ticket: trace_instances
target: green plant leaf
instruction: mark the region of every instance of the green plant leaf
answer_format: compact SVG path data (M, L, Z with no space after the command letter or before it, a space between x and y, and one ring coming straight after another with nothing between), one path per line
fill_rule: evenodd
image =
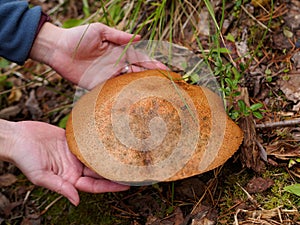
M62 26L64 28L70 28L78 26L82 24L84 20L80 19L69 19L65 21Z
M235 4L235 6L239 8L242 4L244 2L241 0L237 0Z
M246 70L245 65L244 63L240 63L239 66L240 70L243 72Z
M265 74L267 75L271 75L272 73L272 72L269 68L265 70Z
M0 68L5 68L10 64L8 60L5 59L0 57Z
M245 102L242 100L238 100L238 105L240 109L243 113L246 113L247 112L247 108Z
M284 187L284 190L289 192L298 196L300 196L300 184L298 183Z
M7 78L7 76L5 75L1 75L0 78L0 83L5 81Z
M220 28L215 16L214 9L214 8L209 0L204 0L204 2L212 19L214 23L214 24L218 31L220 30Z
M64 128L65 130L66 126L69 116L69 114L67 115L60 120L58 125L60 128Z
M226 35L226 40L233 42L235 42L235 40L234 36L230 33L228 33L227 37Z
M187 66L187 62L183 61L185 62L181 62L181 67L185 70L186 69L188 65Z
M270 83L271 81L272 83L272 76L266 76L266 81Z
M83 6L83 10L85 17L89 17L90 15L90 13L89 4L87 0L82 0Z
M263 107L263 104L261 103L256 103L252 105L251 104L250 109L251 111L255 111Z
M200 79L198 75L198 74L193 73L193 74L190 75L190 79L192 82L193 83L197 83Z
M288 38L292 38L293 36L293 32L292 32L285 28L284 30L283 28L283 34Z
M166 210L167 215L168 214L170 214L174 211L174 207L173 206L169 206Z
M263 117L263 116L259 111L255 111L251 113L254 115L252 116L254 116L258 119L262 119Z
M216 48L211 50L213 51L212 52L222 53L226 54L230 54L231 52L229 49L225 48Z
M238 81L242 78L242 76L240 72L235 68L237 67L232 67L231 69L234 75L234 79Z
M288 168L290 168L297 164L297 163L294 159L290 159L288 164Z
M226 83L227 83L229 87L234 87L234 84L232 80L228 78L226 78L224 79Z
M235 120L239 118L240 117L240 113L238 111L234 110L233 111L229 113L229 114L231 118L231 119Z

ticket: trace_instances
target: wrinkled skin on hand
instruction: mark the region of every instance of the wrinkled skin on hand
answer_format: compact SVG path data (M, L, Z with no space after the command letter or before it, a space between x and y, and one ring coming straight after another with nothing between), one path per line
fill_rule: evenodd
M41 61L49 65L62 76L74 83L79 85L84 88L91 89L96 85L98 80L103 81L103 74L97 71L89 78L82 78L85 72L95 60L98 60L99 68L108 73L111 69L112 75L117 75L122 72L122 71L128 62L132 64L127 72L135 72L147 69L153 69L157 68L166 69L168 68L158 62L151 60L146 56L138 53L131 48L129 48L124 56L121 60L118 59L122 52L112 52L118 46L126 45L133 38L132 41L139 41L141 36L135 36L134 39L132 34L117 30L100 23L94 23L87 25L80 26L68 29L59 28L49 23L46 23L36 41L31 52L31 58ZM46 41L52 36L53 43L50 44ZM45 29L47 33L43 38L44 32ZM121 51L123 50L117 49L117 51Z
M35 184L49 189L59 193L66 197L75 205L79 205L79 196L77 190L86 192L95 193L122 191L126 190L130 187L124 185L118 184L105 179L101 177L83 165L69 150L66 142L64 129L41 122L27 121L22 122L18 122L18 129L17 137L11 150L13 162L24 174L29 180Z

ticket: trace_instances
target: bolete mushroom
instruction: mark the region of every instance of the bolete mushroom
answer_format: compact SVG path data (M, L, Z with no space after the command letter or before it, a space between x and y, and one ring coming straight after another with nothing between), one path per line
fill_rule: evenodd
M207 88L189 84L183 80L179 74L169 71L150 70L141 72L132 73L112 78L97 86L81 98L75 105L69 118L66 129L67 142L71 151L87 166L103 177L117 182L140 185L156 182L178 180L200 174L213 169L223 164L235 153L242 141L243 134L240 128L226 115L221 98Z

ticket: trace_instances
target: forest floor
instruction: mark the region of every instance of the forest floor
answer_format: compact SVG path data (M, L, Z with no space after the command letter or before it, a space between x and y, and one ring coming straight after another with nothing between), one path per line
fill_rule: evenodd
M58 194L32 184L14 165L0 161L0 224L17 224L28 225L51 224L107 224L154 225L159 224L172 225L236 224L300 224L300 112L300 4L299 0L257 1L171 1L118 1L32 0L31 5L40 5L57 26L70 27L85 23L98 21L128 32L139 32L144 40L167 40L190 49L201 57L206 58L218 80L224 94L228 115L244 130L244 141L237 153L222 166L212 171L179 181L153 184L148 186L132 187L129 191L118 193L94 194L80 193L81 201L77 208ZM36 120L47 122L64 128L66 119L72 108L73 98L76 87L61 77L45 65L29 60L22 67L0 58L0 118L13 121Z

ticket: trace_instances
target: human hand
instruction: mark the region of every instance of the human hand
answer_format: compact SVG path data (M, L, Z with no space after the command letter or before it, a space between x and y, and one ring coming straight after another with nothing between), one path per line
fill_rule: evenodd
M16 123L17 127L17 133L15 133L15 137L17 137L11 146L10 153L10 159L24 174L30 181L39 186L42 186L59 193L68 198L72 204L77 205L79 204L79 195L77 190L86 192L95 193L111 192L127 190L130 187L109 181L101 177L83 165L69 150L66 142L65 131L61 128L40 122L25 121Z
M82 87L90 89L95 86L95 83L105 80L110 77L100 78L98 82L97 76L105 76L101 71L109 73L107 69L115 68L112 72L111 76L121 73L123 69L127 66L127 62L133 62L133 64L138 61L140 62L130 66L126 72L136 72L146 69L156 69L154 68L168 69L160 63L153 61L149 63L150 59L145 56L138 54L134 50L129 48L123 58L118 62L118 57L122 52L111 52L114 47L127 44L134 35L127 33L112 28L100 23L93 23L89 25L85 25L67 29L60 28L55 26L50 23L45 23L37 37L31 50L30 57L38 61L46 63L50 66L65 78L76 84L78 84ZM88 78L83 76L86 71L97 58L101 61L100 66L98 66L102 69ZM136 36L132 41L136 41L140 40L140 36Z

